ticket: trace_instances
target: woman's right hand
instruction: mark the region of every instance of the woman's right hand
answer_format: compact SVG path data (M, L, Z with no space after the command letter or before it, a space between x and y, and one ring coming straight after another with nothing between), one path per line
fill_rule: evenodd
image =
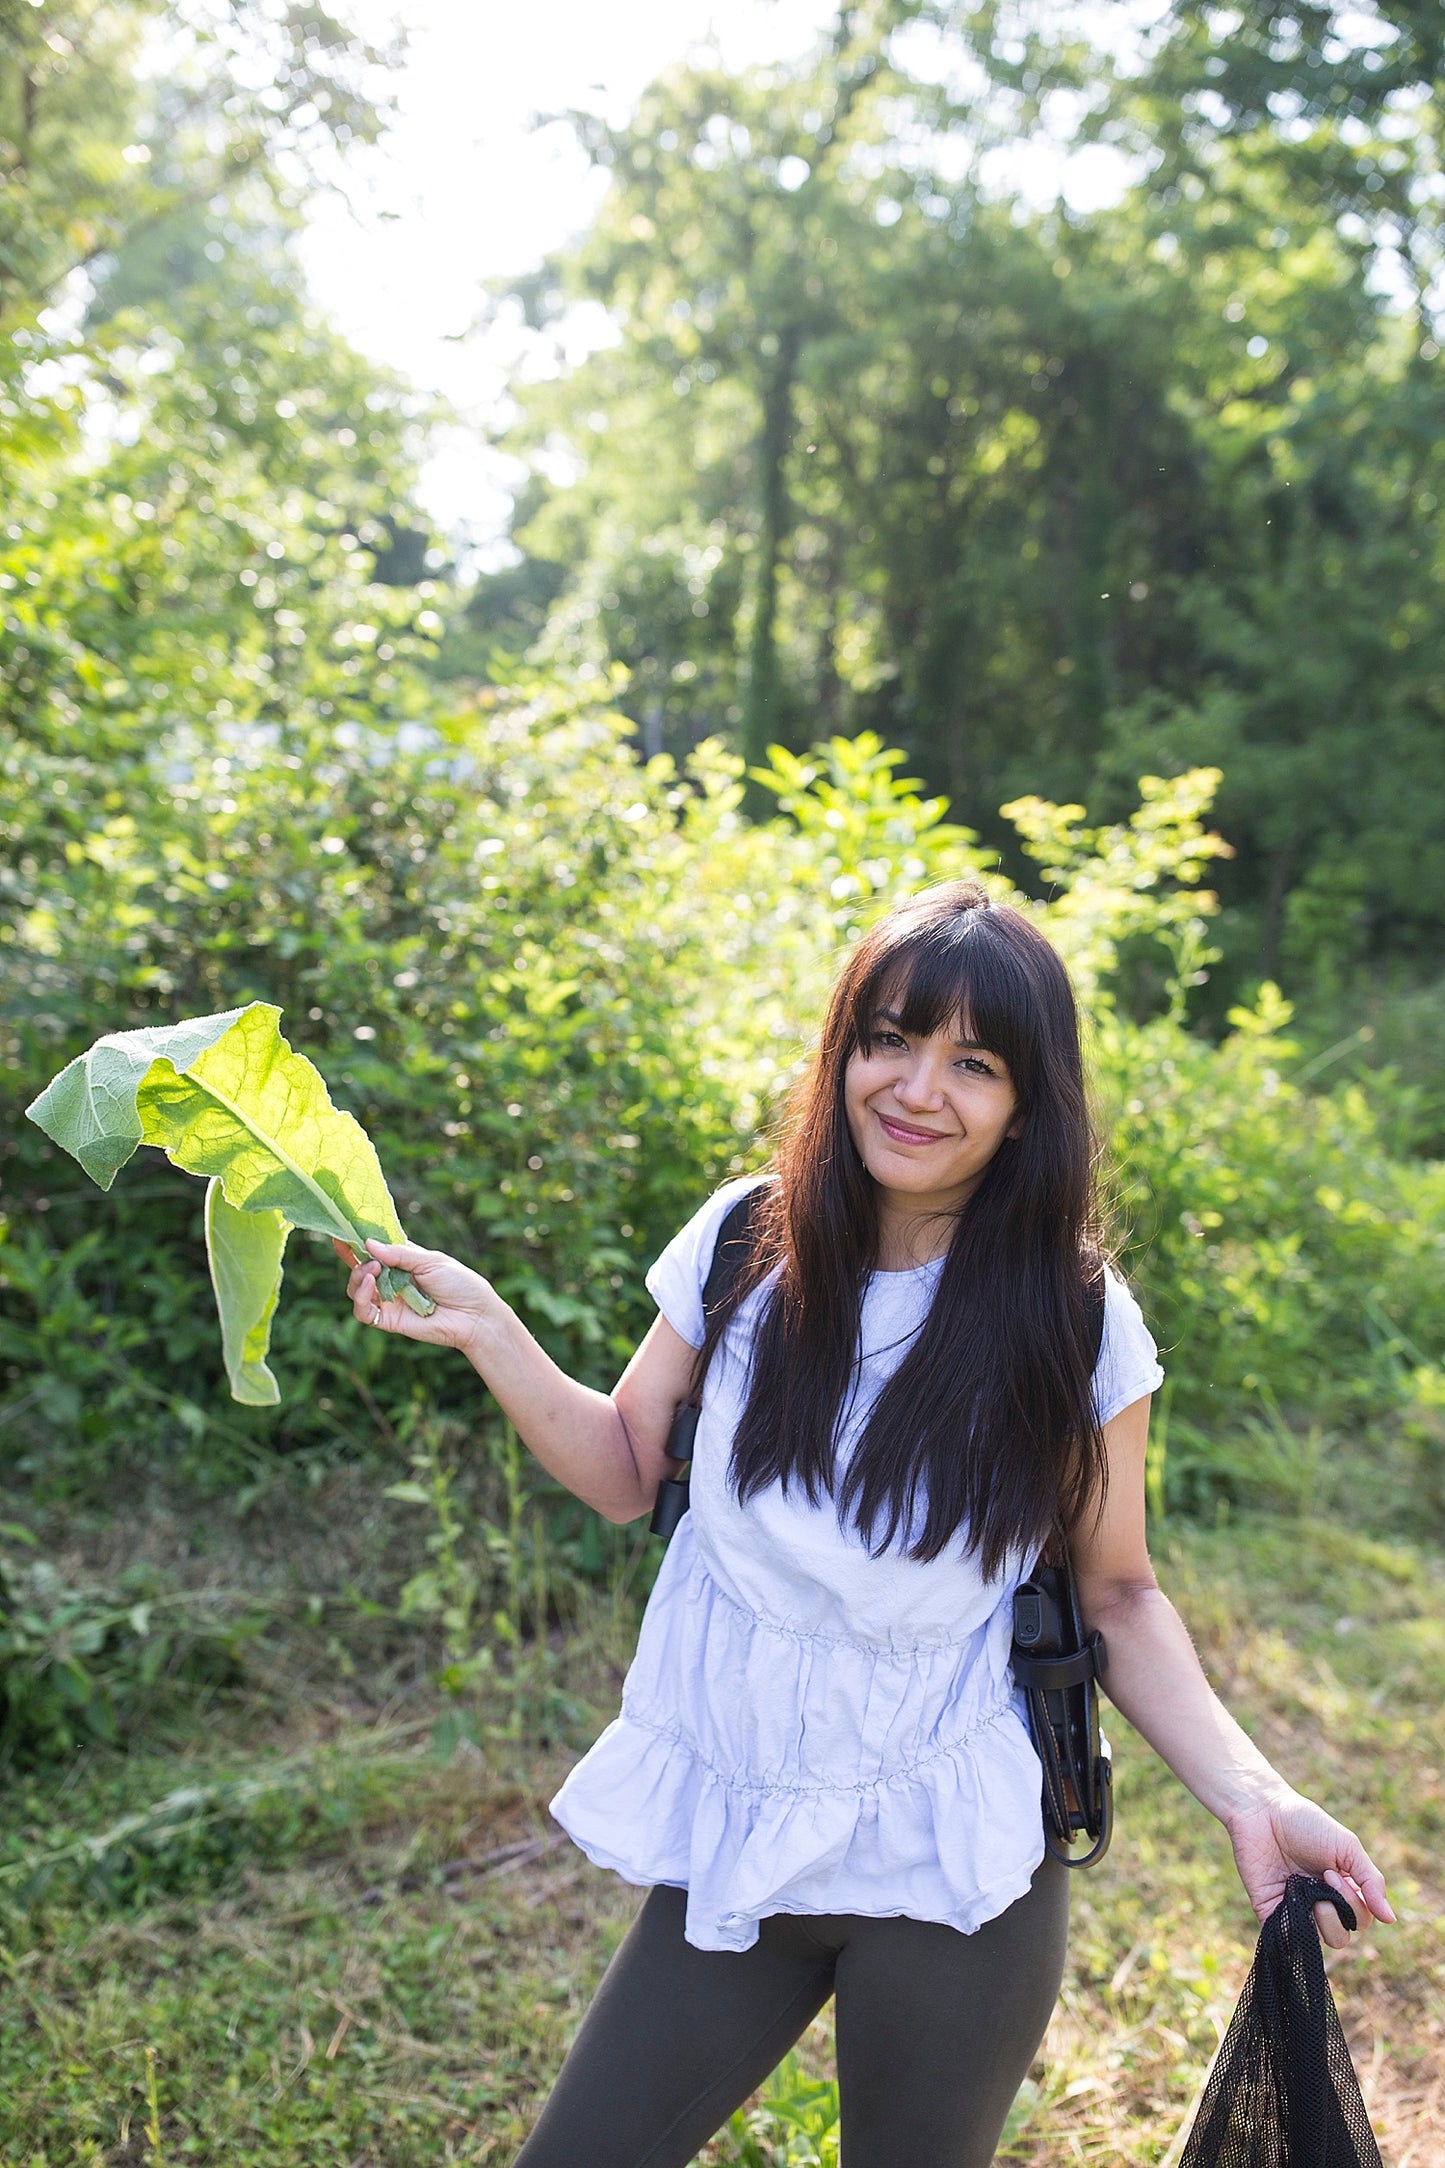
M348 1245L338 1240L333 1243L338 1255L350 1268L346 1289L358 1322L411 1339L470 1351L487 1323L508 1314L506 1306L486 1279L447 1255L408 1243L390 1244L369 1240L366 1258L359 1259ZM382 1265L404 1269L437 1307L429 1316L422 1316L399 1299L380 1301L376 1283Z
M364 1258L337 1242L338 1253L350 1268L347 1289L357 1321L412 1340L458 1347L466 1356L524 1443L553 1478L604 1516L621 1524L650 1510L659 1479L667 1470L666 1446L674 1410L690 1389L696 1352L660 1314L611 1396L579 1384L557 1366L486 1279L441 1252L371 1240ZM405 1270L437 1307L424 1318L400 1300L378 1301L377 1276L382 1265Z

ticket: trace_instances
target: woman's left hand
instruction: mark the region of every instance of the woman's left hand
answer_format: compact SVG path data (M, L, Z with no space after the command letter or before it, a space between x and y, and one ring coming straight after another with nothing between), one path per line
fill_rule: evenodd
M1396 1919L1386 1895L1384 1878L1356 1836L1313 1802L1291 1791L1270 1802L1244 1809L1226 1820L1238 1871L1258 1918L1263 1922L1281 1902L1288 1877L1297 1872L1321 1878L1340 1893L1352 1907L1362 1929L1372 1916L1388 1923ZM1333 1949L1346 1946L1350 1935L1333 1906L1321 1903L1313 1909L1322 1940Z

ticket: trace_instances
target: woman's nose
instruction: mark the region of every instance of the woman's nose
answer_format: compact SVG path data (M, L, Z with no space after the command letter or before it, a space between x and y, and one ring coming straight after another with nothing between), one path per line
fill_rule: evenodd
M901 1103L921 1111L927 1108L939 1106L942 1102L941 1078L937 1065L925 1058L909 1064L894 1085L895 1095Z

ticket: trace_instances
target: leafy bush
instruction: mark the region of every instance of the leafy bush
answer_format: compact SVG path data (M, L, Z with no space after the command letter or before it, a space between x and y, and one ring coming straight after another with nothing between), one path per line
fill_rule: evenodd
M236 1676L239 1648L261 1623L255 1614L237 1619L233 1604L204 1594L167 1593L147 1569L131 1570L113 1588L69 1586L53 1563L35 1552L29 1532L10 1524L0 1530L0 1763L28 1763L65 1756L86 1739L120 1744L124 1725L138 1704L165 1679L224 1682Z
M740 763L707 745L682 774L666 758L639 765L627 726L589 689L550 684L497 693L403 731L311 725L177 740L174 765L154 768L119 917L86 916L71 942L3 947L17 1105L97 1030L269 999L380 1148L402 1216L416 1238L473 1257L576 1375L608 1384L648 1318L641 1269L711 1185L752 1162L820 1010L839 947L899 894L982 865L975 841L909 783L878 739L836 740L803 759L777 750L760 782L778 807L765 821L744 817ZM1092 1016L1100 1101L1117 1165L1125 1253L1168 1354L1172 1450L1158 1499L1203 1506L1268 1462L1268 1488L1297 1489L1308 1415L1332 1430L1388 1420L1438 1497L1440 1170L1391 1154L1387 1081L1318 1094L1293 1081L1287 1010L1267 989L1217 1046L1189 1031L1187 1006L1210 961L1204 869L1220 847L1204 828L1212 770L1146 782L1130 821L1088 829L1080 809L1027 800L1007 809L1050 884L1039 918L1064 949ZM197 1282L203 1266L191 1200L133 1164L101 1207L40 1136L15 1122L4 1172L15 1221L0 1266L8 1290L3 1355L13 1458L39 1482L98 1482L119 1455L161 1451L239 1493L267 1453L396 1452L424 1416L467 1433L488 1420L486 1398L467 1366L353 1330L329 1253L295 1246L273 1352L292 1384L282 1410L228 1408ZM571 1549L569 1506L547 1504ZM170 878L182 844L198 877Z
M965 836L893 777L898 757L867 741L833 748L815 791L798 786L795 811L760 827L741 818L739 764L706 750L685 779L663 761L639 769L621 718L556 690L478 706L408 751L395 735L328 734L301 756L251 736L193 775L152 813L207 852L219 885L170 901L162 871L135 890L122 933L101 926L61 957L0 950L10 975L17 1101L96 1029L265 998L284 1006L288 1031L378 1143L403 1217L417 1238L475 1255L561 1358L582 1375L608 1381L645 1320L640 1271L707 1186L739 1167L820 1003L836 942L873 901L973 862ZM367 1341L339 1307L333 1259L295 1249L273 1350L292 1387L278 1417L229 1412L208 1443L218 1456L238 1434L297 1448L394 1435L417 1390L472 1423L482 1396L465 1369ZM76 1257L73 1278L97 1338L126 1319L115 1389L145 1397L134 1373L164 1391L179 1368L209 1427L217 1369L193 1295L201 1248L193 1209L137 1165L118 1177L109 1242ZM16 1124L5 1175L31 1230L49 1230L48 1258L71 1255L97 1209L62 1158ZM5 1352L21 1451L35 1464L51 1458L55 1428L34 1396L46 1299L20 1248L6 1269L15 1321ZM175 1316L183 1271L191 1314Z
M1305 1087L1313 1067L1290 1034L1291 1008L1271 983L1228 1014L1229 1031L1217 1044L1185 1027L1189 998L1215 958L1207 937L1213 899L1190 886L1224 846L1199 828L1218 775L1205 769L1167 784L1144 778L1139 811L1127 826L1085 828L1081 809L1028 800L1008 808L1055 892L1045 916L1093 1017L1092 1054L1117 1242L1164 1354L1167 1398L1156 1422L1154 1505L1209 1511L1222 1496L1254 1495L1304 1510L1330 1485L1343 1442L1366 1431L1393 1448L1393 1481L1377 1463L1373 1510L1445 1511L1445 1432L1439 1420L1445 1238L1445 1165L1400 1155L1396 1138L1414 1117L1415 1094L1385 1074L1323 1092ZM1141 1022L1119 999L1120 981L1152 983L1163 1012ZM1141 968L1140 935L1153 943L1153 963Z
M1445 1164L1392 1158L1381 1137L1381 1117L1359 1084L1316 1095L1290 1078L1299 1051L1288 1034L1289 1006L1266 984L1253 1008L1230 1011L1231 1033L1216 1047L1164 1022L1141 1026L1107 1022L1099 1032L1098 1070L1108 1103L1119 1208L1129 1257L1171 1376L1171 1427L1177 1443L1174 1502L1199 1507L1220 1490L1255 1490L1304 1509L1323 1470L1311 1464L1346 1439L1390 1429L1407 1450L1400 1488L1418 1514L1445 1506L1445 1439L1429 1420L1442 1336L1441 1269L1445 1247ZM1377 1513L1386 1501L1377 1482L1371 1504Z

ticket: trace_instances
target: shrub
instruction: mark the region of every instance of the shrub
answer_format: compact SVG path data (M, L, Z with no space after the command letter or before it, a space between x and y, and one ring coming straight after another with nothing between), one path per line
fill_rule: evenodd
M411 750L378 732L296 752L248 738L213 781L197 770L149 813L158 830L181 830L217 884L189 883L177 903L160 862L113 940L99 920L64 958L1 951L12 977L13 1108L97 1030L266 998L284 1006L287 1031L376 1140L404 1220L419 1239L476 1256L558 1356L584 1377L609 1382L646 1318L640 1270L710 1185L742 1166L826 986L835 942L879 898L974 862L968 839L894 777L898 758L873 741L834 747L818 773L779 767L794 810L761 827L742 819L740 764L706 748L684 779L664 760L639 769L622 718L551 690L479 706ZM105 1239L89 1243L99 1208L66 1160L16 1118L4 1172L27 1232L1 1253L12 1320L1 1343L20 1454L36 1470L53 1461L57 1442L96 1465L147 1416L193 1460L235 1464L238 1438L308 1449L394 1435L418 1393L462 1421L476 1421L483 1397L467 1371L358 1336L339 1302L334 1260L294 1244L273 1347L288 1399L274 1418L225 1408L206 1322L197 1202L134 1162L99 1212ZM62 1349L47 1319L61 1285L85 1328ZM199 1445L172 1404L178 1372L205 1428ZM111 1413L87 1435L84 1415L103 1388Z
M1441 1335L1441 1270L1445 1254L1445 1164L1392 1158L1381 1140L1381 1116L1358 1083L1317 1095L1290 1079L1298 1058L1286 1003L1266 984L1253 1008L1231 1010L1229 1035L1216 1046L1164 1021L1140 1026L1108 1020L1099 1031L1097 1068L1107 1112L1123 1246L1172 1378L1170 1416L1181 1451L1171 1487L1177 1504L1199 1507L1223 1490L1261 1491L1306 1506L1317 1474L1309 1460L1343 1438L1386 1434L1407 1449L1399 1488L1418 1512L1440 1511L1445 1452L1428 1412ZM1385 1505L1377 1471L1371 1509Z
M974 839L897 772L902 757L866 735L798 757L776 750L759 780L778 808L766 821L744 817L740 763L705 745L686 769L635 759L628 725L588 690L550 684L512 690L395 731L347 723L176 737L124 844L124 912L78 912L69 934L4 946L13 1112L96 1031L268 999L376 1142L410 1233L476 1259L565 1366L606 1385L648 1320L641 1270L707 1189L763 1152L767 1118L806 1048L839 948L900 893L984 865ZM1277 1443L1303 1410L1331 1426L1389 1419L1426 1469L1438 1460L1440 1171L1392 1156L1374 1097L1357 1084L1319 1095L1293 1081L1287 1010L1268 989L1217 1046L1189 1031L1187 1005L1210 960L1204 869L1222 847L1203 827L1214 771L1146 781L1130 821L1089 829L1080 809L1024 800L1007 809L1050 884L1040 920L1065 950L1092 1017L1100 1100L1118 1168L1126 1255L1169 1355L1175 1503L1206 1503L1219 1484L1183 1482L1189 1454L1238 1483L1264 1432ZM120 1454L168 1452L192 1475L240 1490L260 1456L396 1450L423 1415L467 1431L488 1420L486 1396L466 1366L353 1330L330 1255L294 1242L273 1347L287 1395L279 1411L233 1409L225 1400L207 1307L198 1202L133 1162L103 1203L32 1128L11 1120L4 1174L14 1224L0 1256L8 1309L0 1341L13 1458L39 1482L99 1481Z

